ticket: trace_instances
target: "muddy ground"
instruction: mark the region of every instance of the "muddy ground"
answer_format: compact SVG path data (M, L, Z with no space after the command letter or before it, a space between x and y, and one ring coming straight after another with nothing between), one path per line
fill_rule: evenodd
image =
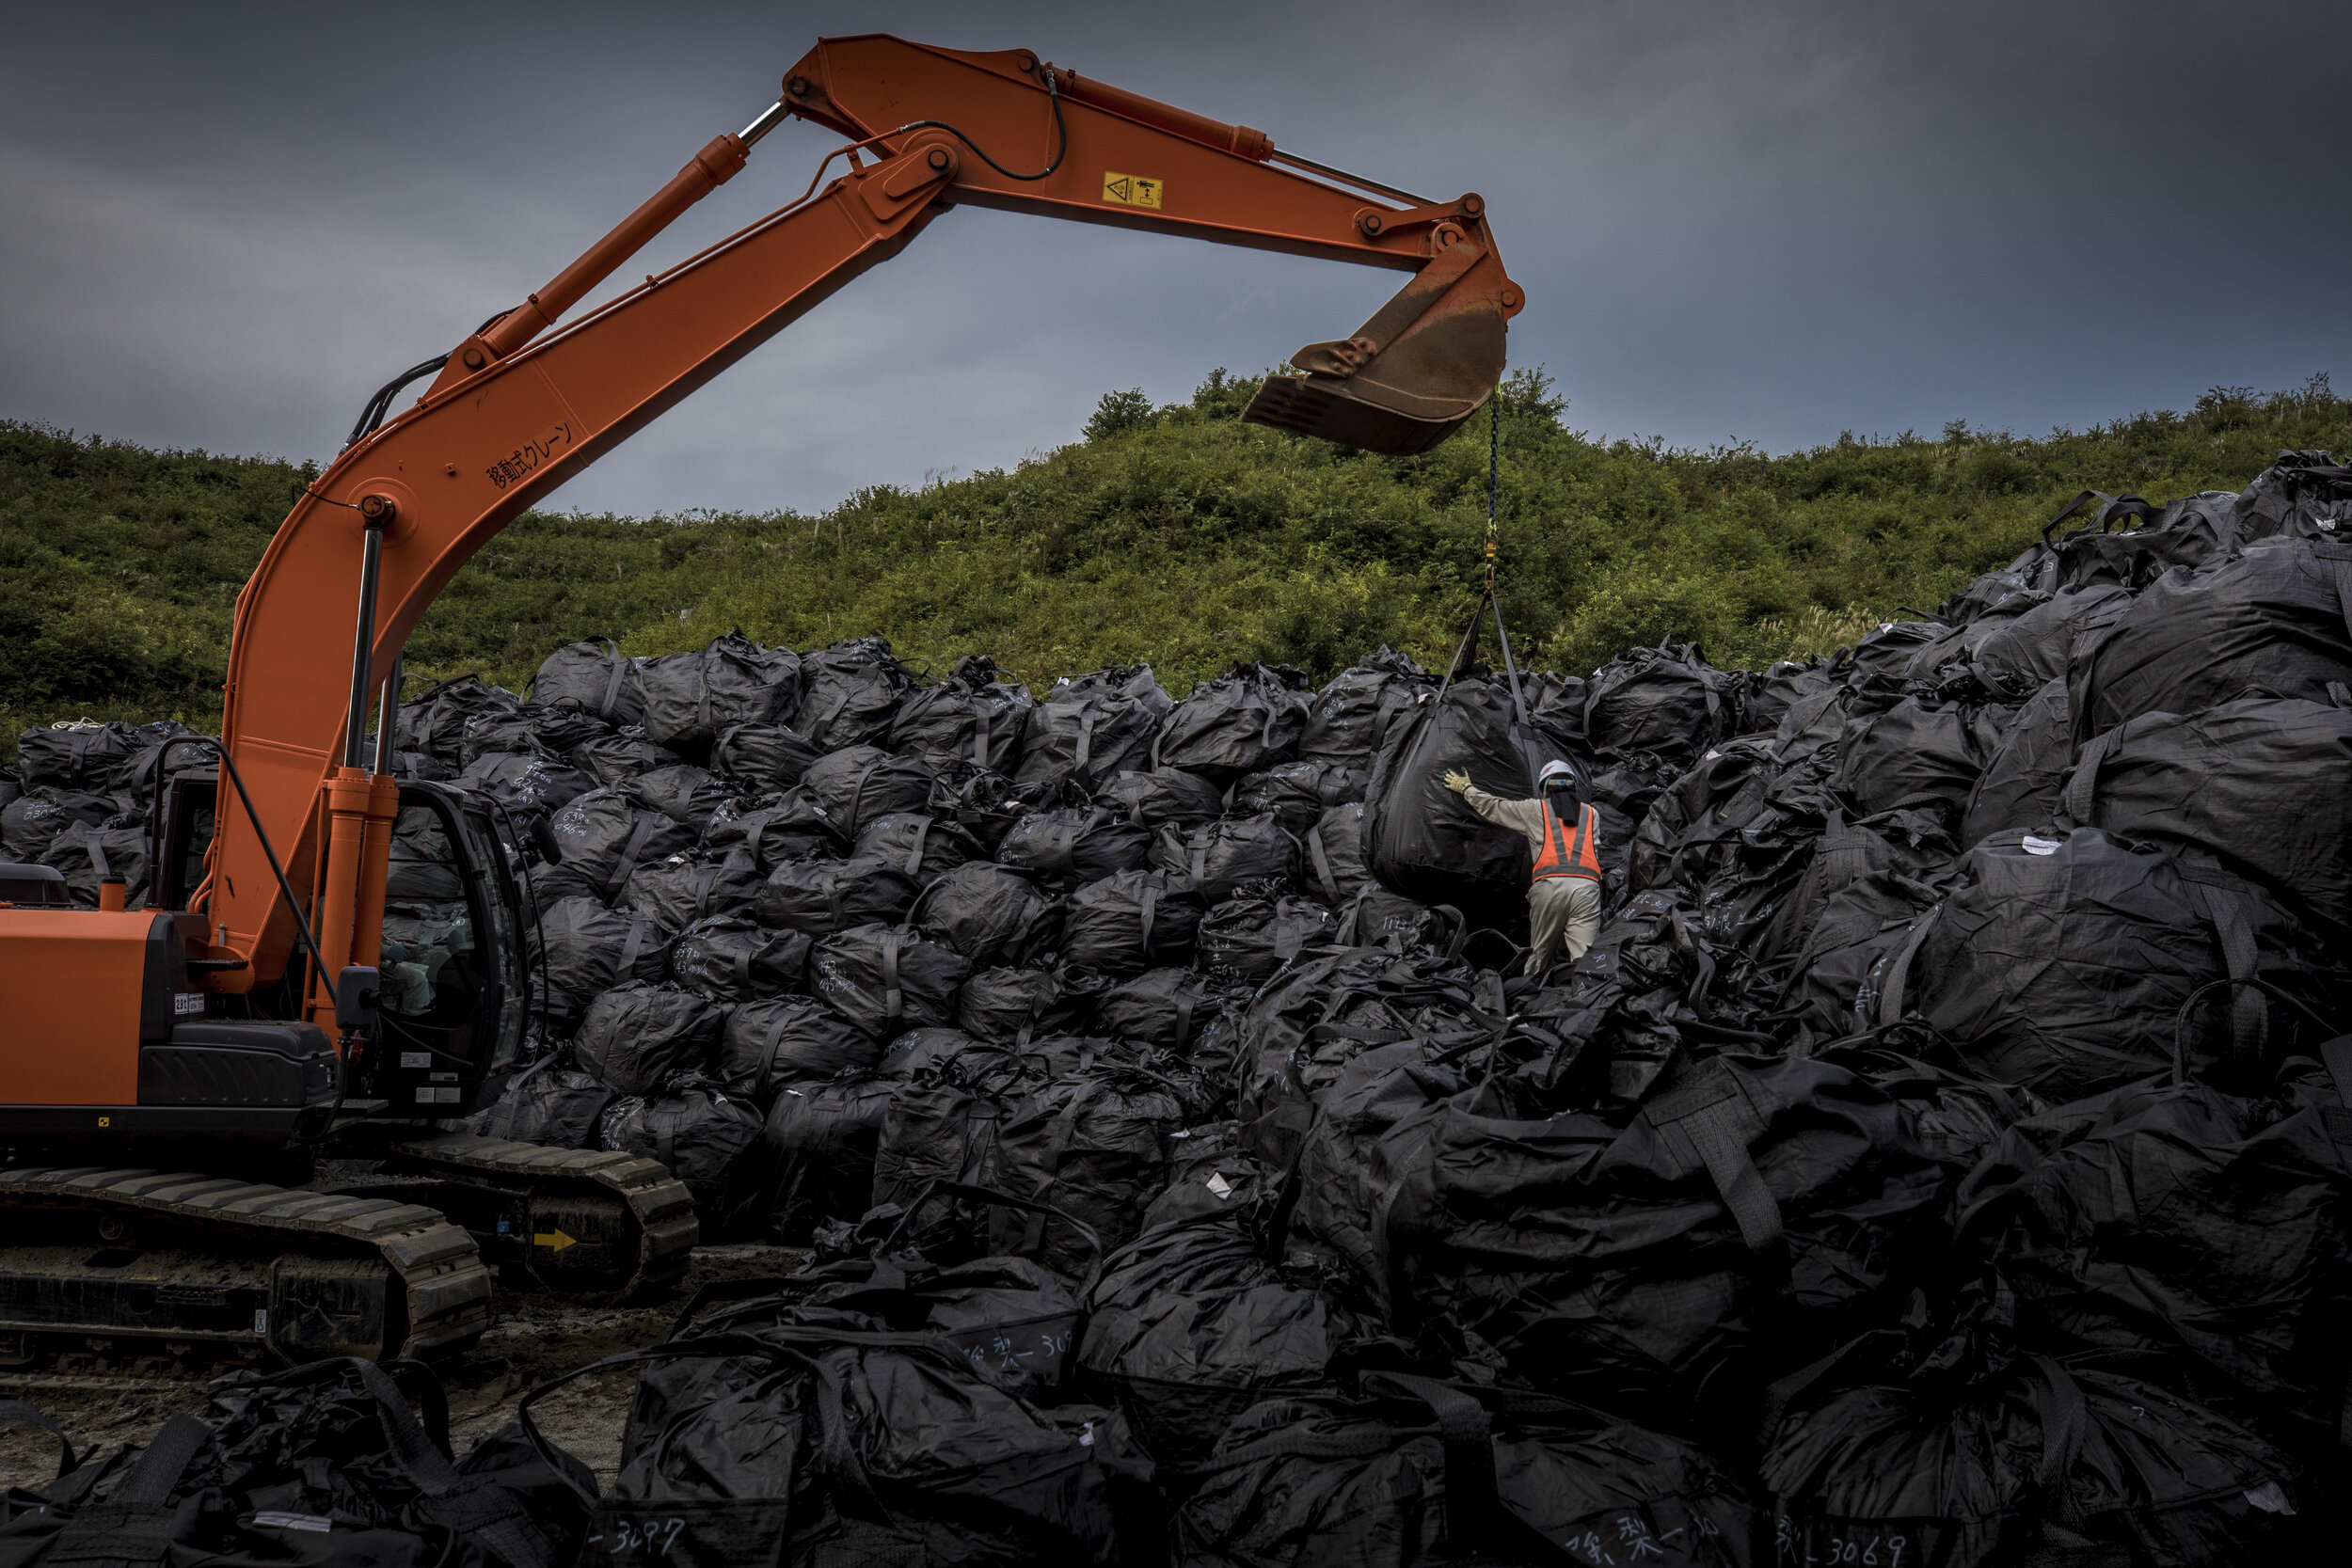
M461 1456L473 1442L511 1421L516 1402L535 1386L606 1355L661 1341L692 1291L707 1282L787 1274L805 1256L797 1249L740 1243L697 1248L677 1291L627 1307L587 1307L544 1292L500 1291L491 1303L491 1324L477 1347L439 1369L449 1396L453 1447ZM120 1445L143 1443L174 1414L204 1409L207 1383L199 1377L127 1381L55 1375L0 1373L0 1399L29 1402L62 1427L79 1452L104 1454ZM549 1437L595 1467L603 1481L611 1481L617 1465L621 1430L633 1383L633 1370L623 1368L567 1386L533 1407L534 1420ZM40 1430L12 1423L0 1427L0 1487L39 1485L56 1475L56 1441Z

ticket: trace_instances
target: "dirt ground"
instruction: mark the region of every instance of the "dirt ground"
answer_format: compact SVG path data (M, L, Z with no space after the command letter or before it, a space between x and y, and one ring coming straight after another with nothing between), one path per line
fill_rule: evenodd
M501 1291L492 1301L490 1325L478 1346L439 1369L450 1401L452 1444L457 1453L512 1420L516 1405L532 1387L603 1356L661 1341L692 1291L706 1283L788 1273L805 1255L795 1249L752 1243L701 1247L692 1254L684 1282L676 1292L627 1307L585 1307L547 1293ZM43 1374L0 1375L0 1399L28 1402L62 1427L79 1452L104 1454L120 1445L143 1443L174 1414L203 1409L207 1384L199 1378L126 1381ZM568 1386L534 1406L534 1419L548 1436L611 1479L616 1469L622 1426L633 1385L633 1369L623 1368ZM0 1487L40 1485L56 1473L56 1441L39 1428L11 1423L0 1427Z

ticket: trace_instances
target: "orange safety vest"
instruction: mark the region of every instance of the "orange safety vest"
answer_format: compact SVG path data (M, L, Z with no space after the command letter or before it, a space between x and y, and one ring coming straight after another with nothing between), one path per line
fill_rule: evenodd
M1571 834L1547 801L1540 801L1544 816L1545 843L1543 847L1535 856L1532 879L1539 880L1548 878L1583 878L1598 881L1603 876L1597 853L1597 813L1589 803L1581 809L1575 832Z

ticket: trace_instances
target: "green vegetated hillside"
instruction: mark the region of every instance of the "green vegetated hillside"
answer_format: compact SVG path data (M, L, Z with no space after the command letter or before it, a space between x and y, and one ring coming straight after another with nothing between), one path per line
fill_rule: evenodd
M571 638L610 633L633 654L673 652L738 626L764 641L803 646L874 632L934 669L977 650L1031 682L1118 662L1151 661L1176 692L1244 657L1293 662L1319 678L1384 641L1441 663L1476 596L1486 505L1488 431L1484 418L1419 458L1377 457L1240 422L1255 382L1217 372L1187 403L1154 406L1137 391L1105 395L1081 440L1035 460L914 490L875 485L825 513L628 517L533 513L501 536L457 578L410 643L410 669L437 676L470 672L518 689L548 650ZM1518 372L1501 394L1500 528L1505 607L1528 663L1581 673L1633 644L1692 637L1727 666L1828 651L1907 607L1924 611L1970 577L2012 556L2083 487L2166 499L2205 488L2239 489L2282 448L2352 450L2352 404L2319 377L2295 392L2214 388L2189 413L2155 412L2033 439L1951 424L1938 436L1867 436L1774 457L1746 445L1698 452L1577 432L1541 372ZM0 736L56 719L176 716L199 726L215 715L237 588L315 466L143 448L22 423L0 423Z

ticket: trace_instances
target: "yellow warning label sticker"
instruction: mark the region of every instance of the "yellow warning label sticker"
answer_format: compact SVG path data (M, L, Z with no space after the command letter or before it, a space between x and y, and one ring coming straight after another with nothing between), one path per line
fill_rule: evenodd
M1103 199L1113 203L1156 210L1162 207L1164 183L1154 179L1106 171L1104 177Z

